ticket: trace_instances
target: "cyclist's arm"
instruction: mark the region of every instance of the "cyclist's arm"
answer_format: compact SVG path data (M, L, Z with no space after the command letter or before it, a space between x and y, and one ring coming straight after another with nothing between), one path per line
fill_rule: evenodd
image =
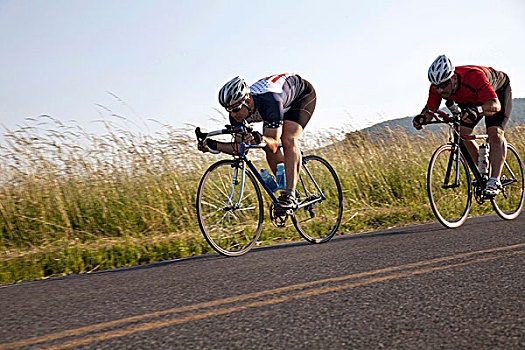
M431 85L429 91L429 96L427 102L425 106L422 110L420 114L425 117L425 122L430 122L433 118L433 114L430 112L437 109L441 103L442 98L438 95L436 91ZM413 119L413 126L418 130L422 129L422 125L418 123L419 116L415 116L417 117Z
M234 142L222 142L218 141L216 147L217 151L228 154L233 155L234 155L238 154L239 144Z
M501 110L501 104L498 98L493 98L495 99L490 99L485 103L481 106L483 111L481 115L487 116L491 116L495 114Z
M434 116L433 112L434 111L430 109L425 107L421 112L421 115L424 115L426 117L426 121L428 122L432 120Z
M493 86L488 79L487 75L480 72L474 76L473 85L472 85L477 91L477 96L480 101L486 101L481 105L482 109L479 115L484 116L491 116L500 111L501 109L501 105Z
M204 141L205 146L211 149L224 153L232 155L238 155L239 153L240 143L238 142L226 142L216 141L208 139L209 140ZM206 148L202 149L200 149L201 151L206 152ZM249 149L248 151L246 148L245 153L248 153Z
M241 140L241 136L237 133L235 136L235 141L229 142L224 142L218 141L211 139L206 139L204 142L204 147L199 147L199 151L200 150L204 152L209 152L211 148L211 150L229 154L232 155L238 155L240 147ZM256 145L264 141L260 133L254 131L253 133L245 136L245 143L248 144ZM244 152L246 155L249 151L249 149L245 149ZM260 136L253 136L257 134Z
M220 152L229 154L233 155L234 154L238 154L239 144L238 142L221 142L211 138L207 138L201 142L203 143L198 142L197 146L199 150L205 153L209 152L214 153L220 153Z
M263 141L266 145L265 150L273 153L277 152L281 138L284 110L283 104L279 94L269 92L259 95L258 96L258 106L257 108L264 122L263 127Z
M470 107L466 108L463 112L462 119L463 121L468 122L476 119L483 116L488 116L488 117L492 116L501 110L501 104L498 98L492 98L480 106Z

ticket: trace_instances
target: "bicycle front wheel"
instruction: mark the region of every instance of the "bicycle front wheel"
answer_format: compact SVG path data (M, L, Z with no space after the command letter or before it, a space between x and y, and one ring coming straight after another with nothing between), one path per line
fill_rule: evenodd
M226 256L238 256L246 253L254 246L261 233L263 218L263 204L261 192L254 175L248 169L244 173L244 179L242 168L235 160L222 160L210 166L203 176L198 188L196 203L198 221L202 232L208 243L219 253Z
M443 145L435 151L430 161L427 176L427 189L431 207L436 217L442 225L448 228L456 228L460 226L464 223L468 216L472 201L472 187L469 170L461 154L457 164L457 154L451 145ZM459 170L459 176L456 182L456 170ZM446 178L448 173L448 179Z
M494 209L499 216L504 219L509 220L515 219L520 214L524 201L524 191L525 187L524 174L524 167L521 159L516 149L511 145L507 145L507 155L503 167L500 179L502 185L502 189L501 193L491 200Z
M343 209L343 196L340 182L335 171L329 163L320 156L310 155L303 158L300 175L297 185L298 199L299 207L294 213L292 220L294 225L303 238L312 243L323 243L329 241L334 235L339 227L341 221Z

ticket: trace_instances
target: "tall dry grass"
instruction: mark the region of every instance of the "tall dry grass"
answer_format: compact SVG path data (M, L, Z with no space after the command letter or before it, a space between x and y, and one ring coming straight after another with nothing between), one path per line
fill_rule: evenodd
M194 207L195 195L201 175L210 164L223 157L197 152L191 129L175 129L162 124L155 133L133 132L117 123L104 121L104 132L90 133L75 125L66 125L48 116L43 116L16 130L5 130L5 141L0 147L0 258L1 262L0 283L5 283L65 274L87 272L102 269L182 257L211 251L198 230ZM415 136L395 130L373 138L357 132L347 134L343 141L333 135L306 134L303 143L306 153L316 153L328 159L337 171L343 185L345 210L340 232L345 233L433 220L426 195L425 183L427 164L433 150L445 140L445 136L423 132ZM277 230L266 220L264 237L270 242L300 239L293 229ZM523 126L509 132L509 138L524 155Z

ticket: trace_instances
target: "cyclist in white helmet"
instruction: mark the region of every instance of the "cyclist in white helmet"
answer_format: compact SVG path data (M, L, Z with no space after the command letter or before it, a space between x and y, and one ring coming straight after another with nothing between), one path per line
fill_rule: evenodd
M281 192L278 205L283 209L293 208L298 204L295 195L296 185L301 164L301 152L298 145L299 137L312 116L316 103L316 94L312 85L297 74L285 73L264 78L249 86L242 78L236 77L225 84L220 90L218 98L220 103L229 114L231 124L235 126L245 121L249 123L258 122L263 122L263 135L256 133L247 141L257 144L262 142L266 144L265 151L268 164L275 175L278 163L284 162L286 179L286 189ZM201 149L202 151L221 152L232 154L238 149L234 143L220 142L208 139ZM279 148L279 143L282 143L283 153Z
M430 82L434 85L438 85L448 81L454 74L455 67L451 62L445 55L441 55L435 60L429 68L428 73L428 77Z
M453 102L457 103L462 111L461 134L471 134L474 128L484 116L490 146L490 158L491 164L490 177L484 192L485 196L492 197L498 194L501 189L500 177L504 161L506 157L506 140L504 134L504 129L510 117L512 106L512 94L509 77L504 73L489 67L477 66L461 66L455 67L446 55L441 55L433 62L428 71L428 77L431 84L427 104L421 113L428 123L432 118L430 111L438 109L443 98L447 101L447 106ZM475 141L463 140L472 158L477 160L478 154L478 147ZM413 126L418 130L423 128L418 115L413 121Z

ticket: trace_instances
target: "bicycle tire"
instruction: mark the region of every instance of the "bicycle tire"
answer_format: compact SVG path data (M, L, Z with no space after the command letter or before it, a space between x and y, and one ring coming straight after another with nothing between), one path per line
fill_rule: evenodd
M516 149L511 145L507 143L507 156L502 171L500 179L503 187L501 193L491 200L492 205L497 214L502 218L506 220L512 220L518 217L522 209L524 203L525 183L524 167L520 156Z
M292 221L299 234L307 241L313 243L324 243L329 241L336 233L340 225L343 211L343 198L341 185L338 177L332 166L324 159L318 156L310 155L303 158L300 175L297 186L299 207L294 213L292 217ZM313 204L302 207L301 204L307 203L320 198L322 196L326 197L320 201ZM315 187L316 182L319 188Z
M444 187L450 184L451 180L455 182L455 158L451 171L449 184L444 183L446 173L450 157L453 150L452 146L448 144L440 147L435 151L430 161L427 176L427 191L433 213L441 224L448 228L455 228L460 227L464 223L468 216L472 202L472 187L470 175L468 167L462 155L459 155L460 159L459 186L446 188Z
M238 161L230 160L222 160L213 164L206 170L199 184L196 200L197 216L200 228L206 240L214 250L225 256L239 256L248 252L256 243L261 233L264 215L262 195L256 179L249 169L246 168L242 198L238 207L235 206L240 196L242 184L242 170Z

